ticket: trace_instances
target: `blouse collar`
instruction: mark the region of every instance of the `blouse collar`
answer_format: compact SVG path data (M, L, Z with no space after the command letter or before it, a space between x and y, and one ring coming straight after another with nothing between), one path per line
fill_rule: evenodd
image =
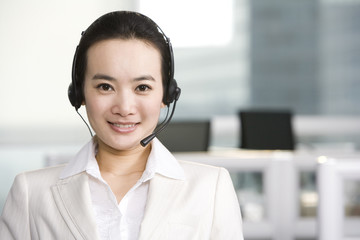
M161 142L156 138L151 141L152 147L150 154L147 161L146 168L144 172L142 177L144 182L145 181L153 177L156 173L170 178L181 180L185 180L185 174L182 168L178 162L175 158ZM81 149L75 156L66 166L60 175L60 179L64 179L89 170L93 169L97 163L95 157L97 144L92 140L85 144Z

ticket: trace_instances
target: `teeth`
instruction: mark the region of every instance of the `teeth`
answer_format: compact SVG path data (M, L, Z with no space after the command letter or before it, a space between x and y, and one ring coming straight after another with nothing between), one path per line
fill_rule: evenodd
M121 128L130 128L135 126L135 124L119 124L113 123L114 126Z

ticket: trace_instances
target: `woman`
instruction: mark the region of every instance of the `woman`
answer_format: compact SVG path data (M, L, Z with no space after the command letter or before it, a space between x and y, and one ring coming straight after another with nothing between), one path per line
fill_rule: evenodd
M0 226L0 239L7 239L143 239L182 239L186 240L195 239L243 239L241 218L239 206L229 174L225 169L188 162L177 161L171 153L152 135L157 124L161 109L169 105L179 97L179 90L173 77L173 61L170 41L153 21L140 13L120 11L106 14L98 19L84 32L74 57L72 82L69 88L69 100L76 110L84 104L90 124L96 134L90 142L84 146L69 164L25 173L17 176L11 189L1 217Z

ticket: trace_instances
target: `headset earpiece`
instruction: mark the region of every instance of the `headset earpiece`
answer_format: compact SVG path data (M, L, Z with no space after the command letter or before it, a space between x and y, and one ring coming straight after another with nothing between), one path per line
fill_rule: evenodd
M79 97L74 84L72 83L71 83L68 88L68 97L71 104L77 111L81 106L83 101L82 97Z
M180 95L181 90L180 89L177 85L177 83L175 79L171 79L168 84L166 91L164 94L163 103L167 105L171 104L173 101L178 99Z
M72 83L71 82L68 88L68 97L71 104L71 105L75 107L76 105L76 99L74 88Z
M78 92L77 88L76 71L76 64L78 53L79 46L77 46L74 56L73 60L72 69L72 81L69 86L68 89L68 97L71 104L71 105L75 107L76 111L81 107L81 104L83 101L81 92Z

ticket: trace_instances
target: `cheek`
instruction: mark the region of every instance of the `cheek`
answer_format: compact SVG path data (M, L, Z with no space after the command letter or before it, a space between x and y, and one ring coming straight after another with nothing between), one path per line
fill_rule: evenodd
M87 111L95 114L98 112L103 110L106 104L106 99L101 99L96 93L96 89L95 91L94 86L91 86L85 79L84 94L84 101Z
M85 96L85 105L89 120L91 121L94 118L102 113L106 108L106 103L105 101L95 97L94 96L90 97L86 97L86 94ZM90 94L89 96L91 96Z
M97 106L96 102L92 101L91 99L87 99L85 102L87 103L85 105L88 113L94 113L92 112L96 113L96 110L94 110L100 107L97 107Z
M157 121L159 117L161 110L165 105L162 102L162 101L157 98L150 101L149 100L143 103L141 108L142 108L141 112L145 115L150 116L155 119L153 120L156 121Z
M88 118L90 122L91 123L95 122L96 116L99 115L99 111L96 109L101 109L95 102L90 100L89 98L88 100L87 100L85 105Z
M158 111L159 113L161 108L160 105L161 104L155 103L149 103L148 101L144 104L142 104L142 112L148 115L157 115Z

